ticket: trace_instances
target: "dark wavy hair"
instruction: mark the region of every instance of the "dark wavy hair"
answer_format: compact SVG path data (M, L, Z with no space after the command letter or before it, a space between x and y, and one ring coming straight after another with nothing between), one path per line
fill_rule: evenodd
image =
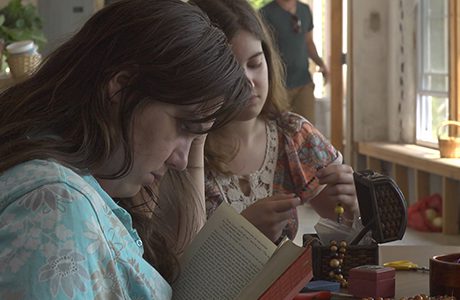
M226 37L221 30L211 24L207 16L199 8L178 0L120 0L104 8L91 17L77 33L48 56L36 73L26 80L0 93L0 173L19 163L34 159L50 159L55 160L81 174L89 174L105 163L118 147L122 147L125 155L121 169L115 174L103 174L108 178L120 178L130 171L133 161L132 136L131 132L134 113L152 101L159 101L176 105L202 104L191 121L200 123L215 120L213 129L223 125L243 106L250 93L249 84L228 45ZM140 233L142 238L153 242L152 247L147 247L145 256L156 267L163 261L171 261L172 252L163 244L159 224L149 224ZM121 72L129 73L129 79L119 92L121 99L118 115L114 118L108 88L109 81ZM168 278L167 266L158 268ZM136 228L137 219L133 217Z

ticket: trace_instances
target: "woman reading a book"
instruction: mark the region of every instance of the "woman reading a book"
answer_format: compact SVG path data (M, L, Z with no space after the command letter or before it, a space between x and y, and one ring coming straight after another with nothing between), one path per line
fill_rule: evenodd
M209 217L222 202L229 203L274 242L286 235L292 239L297 231L298 223L296 208L300 204L309 203L321 217L337 219L337 207L341 208L341 220L350 224L358 210L352 168L342 163L342 156L309 121L296 114L288 112L286 91L282 81L282 67L278 54L273 48L271 38L259 15L246 0L193 0L226 34L234 53L252 85L252 97L244 109L234 120L208 135L205 148L206 160L206 209Z
M183 224L194 223L195 212L204 209L193 195L192 177L179 172L189 168L202 171L204 134L224 124L250 97L249 83L233 54L222 31L213 25L201 9L179 0L120 0L95 13L77 34L49 55L37 72L24 81L2 92L0 98L0 299L170 299L172 294L169 283L173 280L177 242L165 229L161 203L165 198L176 202ZM159 203L154 214L139 213L131 198L142 190L151 195L147 187L161 181L167 186L169 176L161 179L168 169L175 170L178 181Z

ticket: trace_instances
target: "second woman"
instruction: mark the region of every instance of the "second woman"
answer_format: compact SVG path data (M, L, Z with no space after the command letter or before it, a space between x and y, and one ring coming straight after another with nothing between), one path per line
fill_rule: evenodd
M352 168L342 163L342 156L308 120L296 114L288 112L285 87L282 81L282 66L277 52L273 49L271 37L258 14L246 0L195 0L194 2L225 32L235 55L252 85L252 98L237 118L220 129L209 134L206 143L206 206L208 217L223 202L227 202L272 240L276 241L284 235L294 239L298 227L297 206L304 203L309 203L321 217L337 219L336 206L341 204L346 212L341 218L350 224L358 210Z

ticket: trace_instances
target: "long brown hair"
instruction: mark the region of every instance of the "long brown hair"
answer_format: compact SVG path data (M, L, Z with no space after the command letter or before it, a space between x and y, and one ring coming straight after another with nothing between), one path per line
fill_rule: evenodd
M229 41L240 31L243 30L252 34L261 41L262 49L267 62L269 85L267 99L260 115L266 118L275 118L284 112L288 110L287 94L284 82L284 68L277 50L274 45L272 36L259 13L253 9L247 0L192 0L191 2L200 7L209 17L213 22L223 30ZM227 173L226 163L237 150L224 152L218 150L218 144L213 142L215 136L219 134L217 130L208 136L206 144L206 157L208 166L216 169L224 173Z
M134 113L153 100L179 105L202 104L196 114L195 123L215 120L214 129L224 124L243 106L250 93L249 84L233 55L224 34L210 22L206 15L196 7L178 0L122 0L105 7L88 20L81 30L47 57L38 71L28 79L0 93L0 173L17 164L34 159L50 159L55 160L81 174L89 174L105 163L118 147L122 147L125 155L122 167L114 174L92 174L112 178L120 178L131 170L133 159L131 133ZM154 220L140 220L135 216L133 221L143 239L152 243L151 247L146 247L146 258L168 278L170 272L160 262L173 258L173 253L162 241L161 225ZM109 81L121 72L126 72L131 76L119 93L121 99L119 112L114 120L108 88ZM212 102L216 105L217 110L209 107Z

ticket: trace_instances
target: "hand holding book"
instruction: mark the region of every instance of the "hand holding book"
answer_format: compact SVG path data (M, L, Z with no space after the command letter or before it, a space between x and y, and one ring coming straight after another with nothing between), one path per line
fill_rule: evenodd
M228 205L223 203L216 211L188 248L181 259L181 275L173 285L173 300L186 299L292 299L312 277L311 256L311 247L299 247L289 240L283 241L278 247L248 221Z

